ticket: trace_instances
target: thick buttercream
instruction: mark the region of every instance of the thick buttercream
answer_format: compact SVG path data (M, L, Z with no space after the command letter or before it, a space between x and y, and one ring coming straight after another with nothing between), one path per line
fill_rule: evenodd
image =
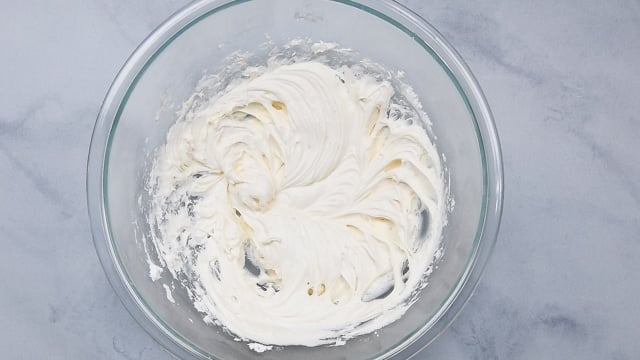
M344 339L373 331L399 318L413 301L433 261L443 226L445 197L439 156L424 128L424 115L413 107L392 101L395 89L390 82L344 67L335 69L314 60L259 69L230 85L221 93L207 97L197 93L198 106L188 105L168 133L166 144L158 152L151 175L153 240L162 263L176 279L190 281L188 289L197 309L206 315L205 320L223 326L240 338L270 345L315 345L342 343Z

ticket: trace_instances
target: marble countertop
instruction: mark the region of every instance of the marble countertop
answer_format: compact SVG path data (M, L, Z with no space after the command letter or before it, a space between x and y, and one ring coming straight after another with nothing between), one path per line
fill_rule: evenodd
M498 244L477 292L456 322L416 359L637 359L640 354L640 312L637 308L640 295L640 87L640 3L636 0L590 1L487 1L480 3L441 0L405 2L435 25L461 53L476 75L492 107L503 146L506 190L503 223ZM106 281L93 247L85 202L85 163L94 119L112 78L138 43L165 18L187 3L183 0L75 0L57 1L31 0L6 3L0 15L0 272L3 277L0 293L0 345L5 359L168 359L172 358L132 320Z

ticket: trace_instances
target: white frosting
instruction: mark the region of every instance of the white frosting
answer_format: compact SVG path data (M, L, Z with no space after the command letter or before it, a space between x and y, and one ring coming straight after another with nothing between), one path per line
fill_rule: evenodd
M341 344L348 338L373 331L399 318L413 302L438 249L443 221L445 199L440 161L436 149L426 134L420 112L391 101L395 90L390 83L345 68L333 69L319 62L309 61L252 71L252 75L229 86L222 94L200 99L199 106L188 106L168 133L166 145L159 150L152 173L154 241L162 263L176 279L186 282L197 309L207 315L204 320L220 324L244 340L274 345L302 345ZM415 121L393 120L396 113L410 114ZM429 230L420 236L426 221ZM271 347L252 346L264 351Z
M167 298L168 301L175 304L175 301L173 297L171 289L168 285L164 284L163 285L163 286L165 290L165 294Z
M270 350L272 350L273 346L269 346L257 343L249 343L248 346L250 349L256 352L261 353Z

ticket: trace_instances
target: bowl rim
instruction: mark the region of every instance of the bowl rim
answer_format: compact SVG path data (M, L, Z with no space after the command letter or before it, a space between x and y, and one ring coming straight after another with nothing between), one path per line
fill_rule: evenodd
M335 2L354 7L382 19L409 35L438 61L457 88L472 117L480 149L483 174L483 191L482 206L473 246L465 268L444 303L423 326L375 358L407 358L419 352L441 334L459 314L475 290L496 243L502 213L503 195L503 168L500 144L493 117L485 97L472 72L457 52L434 27L418 14L394 0L332 0ZM181 358L214 358L177 333L152 311L137 292L120 261L111 236L108 213L106 177L108 173L109 153L113 134L117 126L119 118L131 92L146 69L161 52L182 33L206 17L230 7L254 0L199 0L180 9L154 30L131 54L114 79L100 108L93 131L88 155L86 185L88 209L94 243L99 260L110 284L129 313L142 328L156 341L173 354Z

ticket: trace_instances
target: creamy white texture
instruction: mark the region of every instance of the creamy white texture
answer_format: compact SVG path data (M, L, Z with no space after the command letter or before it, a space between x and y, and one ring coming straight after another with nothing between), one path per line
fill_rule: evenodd
M207 315L204 320L220 324L243 339L270 345L315 345L342 343L344 339L373 331L398 319L412 302L438 249L443 222L445 198L440 161L436 150L421 124L419 112L391 101L395 90L390 83L345 68L333 69L316 61L269 67L230 85L221 95L199 99L199 106L188 107L168 133L166 145L159 150L152 172L153 196L151 223L156 230L154 241L161 261L176 279L190 279L189 291L197 309ZM412 121L394 119L394 114L414 112Z

